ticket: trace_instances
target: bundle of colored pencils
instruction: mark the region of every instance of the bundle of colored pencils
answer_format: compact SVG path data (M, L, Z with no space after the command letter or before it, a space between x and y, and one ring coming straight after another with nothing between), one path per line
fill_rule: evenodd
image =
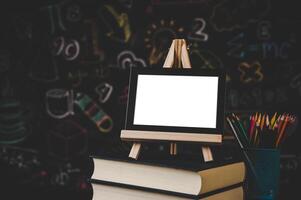
M227 120L230 120L238 136L237 136L240 140L242 144L245 148L249 147L278 148L284 140L287 135L290 126L292 126L296 121L296 117L292 115L288 114L279 114L275 113L271 116L265 113L256 113L250 116L249 115L249 120L246 126L244 126L241 120L236 114L233 113L227 117Z

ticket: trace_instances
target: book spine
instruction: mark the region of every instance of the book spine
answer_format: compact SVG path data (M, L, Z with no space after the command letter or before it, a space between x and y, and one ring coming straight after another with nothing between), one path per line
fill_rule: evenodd
M91 179L91 183L96 184L100 184L113 186L126 188L130 189L134 189L146 191L151 192L166 194L180 197L194 199L198 199L203 198L219 193L229 190L239 187L245 187L245 186L244 182L239 183L235 184L222 188L209 192L199 195L194 195L182 193L175 192L157 189L148 188L137 186L130 185L124 184L116 183L105 181L95 179Z

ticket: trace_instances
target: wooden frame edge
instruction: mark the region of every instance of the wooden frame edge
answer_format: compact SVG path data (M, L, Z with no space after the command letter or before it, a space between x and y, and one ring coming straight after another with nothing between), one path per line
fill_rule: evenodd
M210 134L202 133L198 134L190 133L165 132L157 131L149 131L125 130L121 130L121 134L120 136L122 140L131 141L170 141L177 142L175 141L190 142L195 142L214 143L222 143L222 134Z

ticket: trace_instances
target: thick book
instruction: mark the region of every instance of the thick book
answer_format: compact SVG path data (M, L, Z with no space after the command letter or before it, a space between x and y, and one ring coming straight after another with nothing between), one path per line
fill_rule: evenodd
M93 192L93 196L92 200L108 200L106 199L115 200L121 200L119 199L128 200L151 200L155 199L164 200L190 200L194 199L211 200L244 200L244 191L242 186L235 187L205 196L199 197L189 197L179 196L161 193L135 189L115 186L103 184L92 183Z
M243 161L234 161L234 160L219 162L197 163L186 160L180 160L172 162L164 162L156 161L148 162L121 160L114 160L105 158L95 157L92 156L94 165L94 170L91 177L91 182L98 183L105 182L136 187L162 191L196 196L224 188L239 184L243 184L246 174L246 168Z

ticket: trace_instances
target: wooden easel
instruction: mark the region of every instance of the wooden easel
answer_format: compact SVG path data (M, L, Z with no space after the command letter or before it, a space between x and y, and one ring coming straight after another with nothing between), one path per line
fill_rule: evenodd
M191 68L191 64L189 58L186 42L184 39L174 39L169 50L168 54L164 63L163 68ZM129 157L136 159L138 158L141 148L141 142L134 142L132 146L131 150L129 154ZM210 161L214 160L213 159L212 153L210 147L206 146L202 146L202 152L205 162ZM177 143L175 142L171 142L170 145L170 154L172 155L176 155L177 153Z

